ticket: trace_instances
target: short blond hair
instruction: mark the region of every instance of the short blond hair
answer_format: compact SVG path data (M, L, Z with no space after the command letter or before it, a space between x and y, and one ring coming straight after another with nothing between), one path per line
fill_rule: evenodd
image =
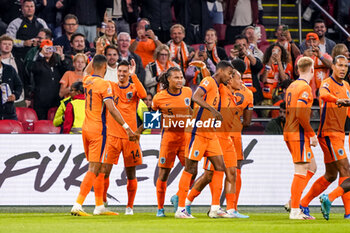
M309 57L303 57L298 60L297 65L299 72L304 73L309 71L314 65L314 61Z
M159 54L162 50L166 50L168 52L169 56L168 55L168 60L170 60L170 50L168 46L164 44L163 44L159 46L155 49L153 56L154 60L157 60Z
M332 56L333 60L336 56L341 55L345 55L342 53L344 50L348 50L346 45L341 43L339 44L337 44L333 47L332 52Z
M13 45L14 41L13 38L6 34L5 34L1 36L0 37L0 43L3 41L11 41Z
M181 29L181 30L185 35L185 29L183 25L179 24L174 24L170 29L170 33L172 33L175 28L177 28Z
M73 58L73 62L74 62L80 57L82 57L83 58L85 63L87 63L87 56L85 54L81 53L77 53Z

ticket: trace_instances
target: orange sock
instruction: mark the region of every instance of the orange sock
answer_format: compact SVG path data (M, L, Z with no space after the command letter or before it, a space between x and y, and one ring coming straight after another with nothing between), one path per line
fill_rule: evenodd
M305 187L306 180L306 176L299 174L294 174L294 176L291 188L291 208L299 208L300 201L303 190Z
M344 203L345 213L346 215L350 214L350 192L348 192L342 195L342 197L343 205ZM348 177L339 177L339 185L343 183Z
M241 169L238 169L237 167L236 172L237 170L236 177L236 190L234 204L234 209L237 210L237 206L240 192L241 188L242 181L241 178Z
M193 201L201 192L197 190L194 188L193 187L187 197L188 200L192 202L193 202Z
M312 178L314 174L315 173L308 170L307 172L306 181L306 185L307 185L311 178Z
M136 194L137 188L137 178L136 178L132 180L127 179L129 180L127 180L127 184L128 200L127 207L133 208L133 205Z
M86 197L90 191L93 185L94 181L96 177L96 175L92 172L88 171L85 176L80 186L80 192L76 201L78 203L81 205L83 204Z
M95 194L95 200L96 206L98 206L103 205L103 201L104 183L104 173L99 173L99 174L95 180L93 185Z
M167 181L162 181L159 179L157 179L156 187L157 193L158 209L160 209L164 208L165 192L166 194L167 185Z
M103 198L103 202L107 202L107 191L109 187L109 177L108 177L104 179L104 189Z
M210 205L220 205L220 198L222 190L222 185L224 172L222 171L214 171L213 174L212 180L209 185L212 196L212 204Z
M190 184L192 178L192 174L189 173L184 170L181 176L179 183L179 189L177 194L179 198L179 202L178 206L181 207L185 208L185 202L188 192Z
M309 203L316 197L320 195L323 191L327 189L327 187L331 184L330 182L326 180L324 176L321 176L320 178L316 180L312 186L309 191L300 202L301 206L306 207L308 207Z
M225 194L226 198L226 206L227 204L226 210L234 209L234 206L235 194L231 193L227 193Z
M344 191L342 187L339 186L331 192L328 196L329 200L332 202L337 198L340 196L342 196L344 193Z

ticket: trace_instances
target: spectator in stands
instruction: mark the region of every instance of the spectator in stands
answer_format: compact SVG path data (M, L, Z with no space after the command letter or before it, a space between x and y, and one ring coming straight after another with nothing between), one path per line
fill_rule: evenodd
M14 42L12 38L6 35L2 35L0 38L0 42L1 62L4 64L12 66L16 71L21 80L23 86L26 91L27 91L28 85L27 78L25 78L24 73L24 69L23 62L19 59L15 58L12 53L13 46ZM16 106L20 106L25 105L24 100L24 96L25 94L23 90L22 91L20 97L14 102L16 102Z
M315 33L308 33L306 36L306 47L309 48L305 50L304 53L297 58L295 64L296 64L299 59L304 56L306 56L312 58L314 62L314 78L311 80L310 85L312 88L314 97L318 96L318 90L322 81L329 76L331 67L332 65L332 57L327 53L322 53L319 46L319 42L320 42L317 34ZM297 66L294 67L297 68Z
M208 59L209 57L213 62L215 66L222 60L228 60L228 58L225 49L222 48L217 46L217 34L215 30L211 28L207 30L205 34L205 38L204 43L205 41L205 48Z
M185 73L185 78L188 84L191 88L193 92L195 91L202 80L204 78L209 75L214 74L216 70L216 67L213 62L208 56L206 52L202 50L203 51L197 50L188 68Z
M74 71L66 71L60 81L61 86L60 87L59 94L60 98L65 98L69 97L69 94L71 89L71 85L76 82L84 80L83 79L84 69L87 63L87 58L85 54L79 53L73 57L73 63Z
M86 39L91 43L94 41L97 35L96 33L97 29L97 25L100 25L101 21L102 21L103 15L100 16L98 12L104 7L104 4L98 4L98 0L88 0L90 1L82 0L76 0L72 1L69 1L66 8L70 9L70 13L74 14L78 18L79 22L79 26L77 30L78 33L81 33L86 36Z
M208 8L210 17L211 17L212 24L223 24L223 0L216 0L215 2L211 2L207 1Z
M37 9L37 15L45 21L50 29L53 33L54 38L58 37L62 35L62 31L61 27L60 22L62 19L62 10L64 7L64 3L68 1L60 0L39 0L41 1L36 1L40 3Z
M298 47L294 42L292 38L287 25L282 25L284 24L277 26L276 30L275 31L275 36L277 37L277 41L276 42L278 43L286 49L290 57L294 64L295 59L300 55L300 51Z
M66 109L64 114L63 131L64 134L81 134L83 122L85 118L85 100L83 84L81 81L78 81L73 83L70 89L72 99L71 101L67 103Z
M170 56L171 60L179 65L182 69L182 70L186 71L189 62L190 62L194 55L194 49L183 41L185 37L185 28L180 24L174 24L170 29L170 35L171 39L167 44L170 50Z
M155 95L151 94L153 93L147 92L147 97L144 99L143 100L145 104L146 104L149 111L152 111L152 104L153 96Z
M150 20L151 29L152 29L162 43L166 43L170 38L170 28L172 24L172 12L171 8L174 3L174 0L144 0L142 1L141 10L141 14L143 18L146 18Z
M114 21L106 19L102 24L99 37L94 40L96 42L98 38L102 39L104 44L107 46L108 45L117 45L117 35L116 26L114 22Z
M140 56L139 56L133 52L129 51L131 38L129 34L130 33L122 32L118 34L118 48L119 56L118 63L122 60L127 60L130 64L130 62L133 58L136 64L136 69L135 73L141 82L144 84L145 76L145 71Z
M242 76L243 83L253 92L254 98L254 104L256 105L260 103L263 99L262 91L258 77L259 73L263 67L263 66L259 58L255 57L252 52L249 48L248 41L247 37L241 35L237 35L234 40L234 48L230 52L230 56L233 60L238 58L244 61L246 65L246 69Z
M40 46L41 48L38 58L34 63L31 70L33 74L33 82L32 86L34 87L34 100L34 109L36 112L39 120L47 119L47 113L50 108L55 107L59 105L59 92L60 86L59 82L63 74L68 70L69 64L63 53L62 47L56 46L57 51L52 53L52 49L53 43L49 40L43 40Z
M206 30L212 27L211 19L209 16L209 12L207 2L213 2L216 0L193 0L189 1L185 0L175 0L174 5L175 14L176 18L180 24L184 26L186 30L186 35L185 42L190 45L193 44L203 43L204 38Z
M277 88L279 83L283 82L284 80L293 78L293 65L289 58L287 53L285 49L279 43L275 43L268 48L265 53L263 62L264 66L263 72L260 78L262 83L264 84L263 93L265 105L272 105L272 96L275 88Z
M53 125L56 127L58 127L62 126L62 125L64 121L64 115L66 108L67 104L72 100L71 94L72 94L70 91L70 95L66 98L62 99L58 108L56 111L53 121ZM61 132L63 132L63 129L61 128Z
M92 60L93 56L94 55L92 51L85 46L85 37L83 34L79 33L76 33L71 36L71 40L70 45L71 45L71 49L70 53L66 54L65 54L70 66L69 70L73 70L73 57L78 53L83 53L87 56L88 62Z
M0 82L1 90L2 96L1 94L0 109L0 120L7 119L17 120L16 110L15 108L14 101L18 99L22 92L22 84L20 79L15 69L11 65L7 65L2 62L2 56L0 53Z
M171 67L179 67L179 65L175 63L170 60L170 53L169 49L167 45L162 45L158 47L157 47L154 53L154 61L148 64L145 69L146 73L145 80L145 87L148 93L149 92L153 94L153 95L162 90L162 86L160 85L159 80L160 76L165 72Z
M261 38L261 34L259 35L258 36L255 30L255 27L251 26L248 26L243 30L242 35L246 36L248 39L249 47L252 51L254 55L254 56L258 57L262 62L264 55L264 54L258 47L258 40L260 36Z
M234 43L234 36L241 34L244 29L245 28L250 25L258 23L258 5L257 0L225 0L226 6L224 9L224 22L227 26L226 31L226 37L225 35L226 44L230 44Z
M150 24L148 20L146 19L141 19L138 23L136 28L137 34L137 38L134 40L132 40L129 49L130 52L134 52L141 57L142 61L143 67L146 67L147 64L153 61L153 55L156 48L162 44L155 35L153 31L150 28Z
M0 10L0 14L3 21L7 25L16 18L20 17L21 15L21 0L0 0L0 6L1 6Z
M119 33L122 32L126 32L130 34L130 25L137 22L138 17L139 19L138 1L136 0L110 0L109 2L109 6L112 13L111 14L112 20L116 23L117 29L116 29Z
M314 33L316 33L318 35L319 39L319 47L321 52L331 54L333 48L336 44L334 41L326 37L327 28L323 19L317 19L314 24L314 29L313 27ZM302 41L304 42L300 45L300 49L301 53L305 53L303 52L308 48L306 45L306 41Z
M63 47L64 51L63 49L64 54L69 54L71 51L71 45L70 43L72 35L75 34L79 26L79 22L77 17L75 15L71 14L67 14L64 18L63 26L64 30L65 33L61 36L55 39L54 41L54 45L58 45ZM86 48L90 48L89 42L85 39L85 46Z
M23 16L20 17L13 20L8 26L6 33L10 36L15 39L15 47L13 51L14 56L19 58L23 60L26 54L32 46L36 46L36 41L37 41L36 37L40 29L44 28L48 28L44 20L38 18L34 15L35 11L35 4L34 0L23 0L22 6L22 10Z
M271 119L268 123L265 128L265 134L274 135L282 135L283 133L283 129L285 124L286 110L286 103L284 102L283 101L280 105L279 115L277 118Z
M107 68L104 79L107 80L115 82L118 82L118 78L117 71L118 61L119 57L118 50L117 46L113 45L109 45L105 47L104 53L107 59Z

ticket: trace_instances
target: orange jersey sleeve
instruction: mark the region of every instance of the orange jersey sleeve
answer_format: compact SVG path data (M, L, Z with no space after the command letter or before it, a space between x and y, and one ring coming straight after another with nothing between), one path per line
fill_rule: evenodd
M321 84L320 93L320 102L321 114L320 125L319 129L318 136L322 137L327 136L335 136L341 138L345 138L344 128L348 110L346 107L338 107L335 103L337 99L346 99L350 98L349 85L346 81L338 82L331 76L323 81Z
M308 83L304 80L298 79L291 84L288 88L286 92L286 122L284 128L284 137L285 141L304 141L315 135L315 134L309 122L310 118L311 111L311 107L313 102L313 97L311 88Z
M220 96L220 101L219 110L223 117L223 121L221 127L216 129L218 137L224 138L226 139L230 137L230 133L235 129L234 123L235 125L235 117L237 109L236 103L236 100L234 96L228 88L222 84L221 83L219 88Z
M184 136L185 128L187 121L191 118L190 111L190 107L192 94L192 90L188 87L183 87L179 94L174 94L170 93L167 89L159 92L154 96L152 103L152 109L155 111L160 110L162 114L162 128L162 144L181 144L184 140Z
M85 95L85 118L82 129L87 131L96 132L97 134L106 133L106 109L103 102L107 99L113 99L113 95L111 86L109 82L104 80L100 77L96 76L86 76L83 80L84 91Z
M137 131L137 109L139 101L138 92L135 84L130 83L125 87L120 87L116 82L110 82L111 87L112 85L114 103L116 107L122 116L125 121L133 131ZM108 114L107 117L108 135L110 135L121 138L129 138L124 128L114 120L111 114Z

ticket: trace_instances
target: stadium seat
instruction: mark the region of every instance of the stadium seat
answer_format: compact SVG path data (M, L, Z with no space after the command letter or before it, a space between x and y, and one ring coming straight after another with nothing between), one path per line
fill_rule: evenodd
M48 112L47 119L52 121L54 119L56 111L57 111L58 107L53 107L49 109Z
M26 122L28 120L33 122L38 120L38 118L36 112L32 108L20 107L16 107L16 112L18 120L19 121L22 123Z
M199 48L201 45L205 45L203 44L193 44L190 46L196 50L199 50Z
M230 53L231 49L235 48L234 47L233 43L231 46L231 44L229 45L225 45L224 48L228 57L230 57Z
M0 120L0 134L20 134L24 133L24 130L22 126L22 123L18 121L14 120Z
M219 42L225 41L226 26L227 28L226 24L214 24L213 27L217 34L217 38Z
M34 128L33 133L36 134L59 134L60 132L60 128L54 126L52 121L50 120L39 120L34 123Z

